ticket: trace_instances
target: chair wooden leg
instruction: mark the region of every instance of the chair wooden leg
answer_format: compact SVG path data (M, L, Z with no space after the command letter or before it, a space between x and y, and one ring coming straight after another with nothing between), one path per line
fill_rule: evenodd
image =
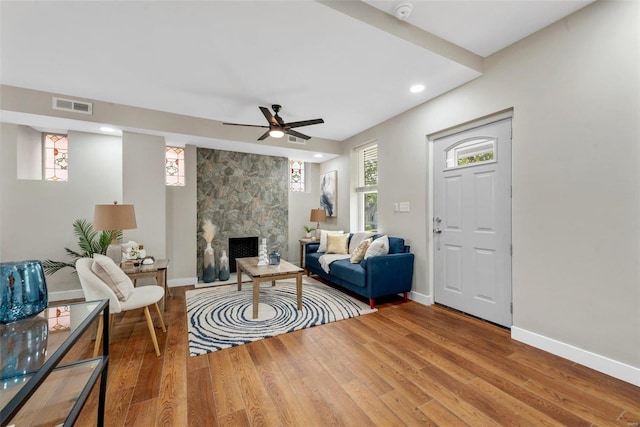
M113 314L110 314L109 332L110 339L112 337L113 331L113 327L115 316L116 315L112 313Z
M162 314L157 303L154 304L162 329L164 333L165 331L166 333L166 329Z
M94 350L93 357L97 357L100 353L101 345L103 330L103 315L100 315L99 318L97 328L96 337L94 346Z
M149 310L148 306L146 306L145 308L144 306L144 311L147 322L148 327L155 350L158 357L161 355L158 344L152 319Z

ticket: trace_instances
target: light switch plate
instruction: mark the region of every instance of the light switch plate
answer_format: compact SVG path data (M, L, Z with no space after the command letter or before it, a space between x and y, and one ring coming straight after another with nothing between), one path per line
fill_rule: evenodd
M399 205L399 212L410 212L410 203L408 202L401 202L397 205Z

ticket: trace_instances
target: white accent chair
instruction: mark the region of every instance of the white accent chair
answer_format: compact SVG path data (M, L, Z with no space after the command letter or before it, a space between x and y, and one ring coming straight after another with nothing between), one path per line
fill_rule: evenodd
M109 310L111 314L109 321L111 326L113 323L113 314L140 308L144 308L144 312L157 357L161 355L159 348L154 326L148 307L154 304L163 332L167 332L163 319L162 314L157 303L164 297L164 289L159 286L142 286L138 288L134 288L126 301L120 301L112 289L106 284L92 271L91 267L93 262L93 258L82 258L77 260L76 264L76 268L85 297L86 301L96 300L109 299ZM103 317L101 316L99 320L98 329L94 350L94 358L99 354L103 325Z

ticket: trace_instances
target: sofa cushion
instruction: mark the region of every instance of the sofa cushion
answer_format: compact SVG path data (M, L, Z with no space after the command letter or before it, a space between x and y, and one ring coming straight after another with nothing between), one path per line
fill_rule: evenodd
M366 274L360 264L352 264L349 259L345 259L332 262L330 268L330 275L348 282L363 288L366 286Z
M355 248L351 254L350 261L352 263L358 263L362 261L366 252L373 240L369 238L364 240Z
M333 234L329 233L327 237L327 248L326 253L331 254L348 254L348 244L349 234Z
M320 230L320 244L318 250L318 252L326 252L327 248L327 238L328 234L344 234L344 230L343 232L342 230L338 231Z
M364 259L368 259L369 257L374 256L383 255L389 253L389 238L385 235L373 241L367 250L365 254Z
M391 237L388 238L389 242L389 252L387 252L391 254L400 253L405 253L405 242L403 238Z

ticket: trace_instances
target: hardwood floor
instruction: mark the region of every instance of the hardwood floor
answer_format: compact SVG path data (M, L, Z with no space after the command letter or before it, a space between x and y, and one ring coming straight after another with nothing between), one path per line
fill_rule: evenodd
M437 306L425 306L415 303L388 302L380 305L377 313L312 328L196 357L190 357L188 351L185 297L185 288L174 288L165 315L168 333L157 332L162 355L156 358L141 310L117 316L112 337L106 417L106 426L211 426L440 425L444 426L527 425L599 425L640 426L640 388L631 385L509 339L509 331ZM90 427L95 424L97 399L95 389L77 424ZM68 357L91 356L92 344L87 337L81 355L77 352Z

